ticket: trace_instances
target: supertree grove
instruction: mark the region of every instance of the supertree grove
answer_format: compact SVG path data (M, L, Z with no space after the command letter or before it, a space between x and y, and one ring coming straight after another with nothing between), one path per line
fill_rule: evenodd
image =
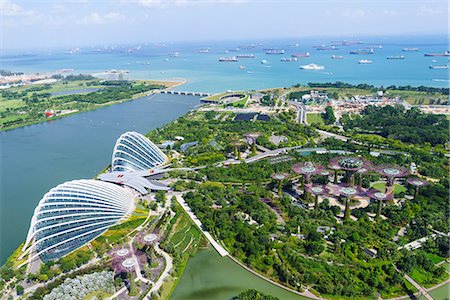
M303 184L309 184L311 181L311 176L319 174L325 170L324 166L321 165L316 163L310 162L305 162L301 163L295 164L292 166L292 170L296 173L303 175ZM304 193L304 198L307 202L310 198L310 194L305 188Z

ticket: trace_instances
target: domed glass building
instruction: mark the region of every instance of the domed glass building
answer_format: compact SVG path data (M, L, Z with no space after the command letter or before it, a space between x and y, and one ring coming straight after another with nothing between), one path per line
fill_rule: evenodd
M164 153L154 144L142 134L135 132L126 132L120 136L115 145L112 157L111 171L134 171L151 169L167 163L168 160Z
M49 191L40 201L34 212L25 244L22 250L22 257L31 251L29 261L35 259L39 256L44 262L59 258L72 251L82 246L102 233L132 211L133 207L133 197L132 193L117 185L110 183L94 180L74 180L59 185Z

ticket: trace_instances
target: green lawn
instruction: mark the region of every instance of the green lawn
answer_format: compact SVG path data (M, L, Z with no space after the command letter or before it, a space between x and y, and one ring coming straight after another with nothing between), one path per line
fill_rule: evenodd
M316 113L312 114L307 114L307 123L310 124L316 123L317 124L324 124L323 120L320 114L319 113Z
M384 192L386 188L386 184L383 182L377 182L372 185L373 188L378 190ZM407 189L403 186L398 184L395 184L394 187L394 193L397 194L398 194L402 192L406 192Z

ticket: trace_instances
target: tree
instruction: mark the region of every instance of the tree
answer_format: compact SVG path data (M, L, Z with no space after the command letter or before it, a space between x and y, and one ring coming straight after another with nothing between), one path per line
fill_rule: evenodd
M330 125L330 124L334 124L336 121L336 117L335 117L333 108L331 106L327 106L324 113L321 114L323 120L325 124Z
M24 287L20 285L17 285L16 288L16 292L18 296L22 295L24 292Z

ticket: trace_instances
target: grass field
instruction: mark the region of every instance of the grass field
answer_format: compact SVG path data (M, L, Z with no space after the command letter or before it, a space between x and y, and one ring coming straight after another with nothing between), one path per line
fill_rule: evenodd
M383 182L377 182L372 185L373 188L378 190L384 192L386 188L386 184ZM402 193L400 192L405 192L407 191L406 187L403 186L398 184L395 184L394 187L394 193L397 194Z
M306 119L307 117L307 123L310 124L316 123L317 124L324 124L323 120L320 114L319 113L316 113L312 114L307 114Z

